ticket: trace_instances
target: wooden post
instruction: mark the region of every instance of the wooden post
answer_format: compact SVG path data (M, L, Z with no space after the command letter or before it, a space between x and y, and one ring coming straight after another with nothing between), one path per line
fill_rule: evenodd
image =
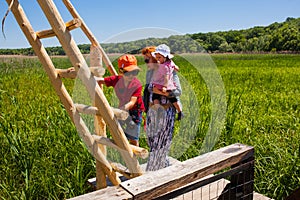
M120 148L124 150L121 154L129 170L134 176L138 176L142 174L142 171L140 167L137 159L135 158L131 148L130 149L129 143L122 129L114 115L106 98L103 92L100 88L94 77L91 73L84 58L75 42L71 36L70 32L67 29L63 20L52 0L38 0L38 2L43 11L52 27L58 39L70 60L76 71L78 72L78 76L85 86L93 102L100 112L109 129L115 142ZM89 138L90 142L94 144L94 139ZM83 25L83 20L81 20Z
M97 190L100 189L107 187L106 176L105 171L102 169L102 165L101 161L96 160L96 188ZM106 125L102 117L95 115L95 121L94 119L95 129L96 135L106 137ZM100 144L98 144L99 149L101 150L105 157L107 153L106 148L104 145Z
M97 48L96 46L91 45L90 50L90 68L98 69L104 71L105 73L105 71L102 66L102 57L101 53ZM102 166L101 168L102 164L100 161L96 160L96 190L101 189L107 187L106 176L105 171L103 171ZM106 130L106 125L102 117L98 115L94 115L94 123L95 131L96 135L104 137L107 137ZM106 146L103 145L99 143L98 145L105 157L107 154ZM103 91L103 88L101 84L100 86ZM100 78L102 78L101 74L100 73Z

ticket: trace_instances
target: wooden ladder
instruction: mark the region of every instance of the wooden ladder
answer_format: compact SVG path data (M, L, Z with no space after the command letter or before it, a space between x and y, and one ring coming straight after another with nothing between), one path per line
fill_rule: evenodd
M97 48L101 53L103 60L109 72L113 75L117 74L112 65L108 57L93 35L72 5L69 0L62 0L74 19L69 22L64 23L60 14L52 0L37 0L52 28L53 29L36 32L34 31L21 6L18 0L6 0L19 25L23 32L43 66L56 92L70 117L76 128L80 136L86 145L90 153L94 156L97 161L97 189L106 187L106 175L113 185L119 185L121 181L113 167L106 158L105 147L97 143L100 143L112 146L118 149L129 171L131 177L139 176L143 173L141 169L138 161L134 152L145 152L145 149L134 147L129 144L127 139L120 125L101 88L98 84L87 63L71 35L70 31L76 28L80 27L91 42L91 46ZM57 37L72 65L75 69L74 73L66 70L56 69L54 65L42 44L40 39L49 37ZM84 85L93 103L93 106L84 106L75 104L63 83L62 78L73 78L77 76ZM80 115L81 112L87 112L95 114L95 131L101 136L97 136L91 133ZM112 136L112 140L106 138L105 128L106 124L109 129ZM89 109L82 109L84 107Z

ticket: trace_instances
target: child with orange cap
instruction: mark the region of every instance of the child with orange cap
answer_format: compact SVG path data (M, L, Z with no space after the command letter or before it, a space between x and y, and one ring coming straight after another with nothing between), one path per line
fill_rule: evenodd
M121 56L118 60L119 75L111 76L98 80L99 85L104 83L107 86L112 86L119 100L119 108L129 112L129 118L124 121L119 121L124 131L126 136L131 144L139 146L139 141L138 143L140 132L140 127L142 119L142 113L144 110L144 106L142 98L142 85L140 81L136 77L141 69L137 65L137 60L135 56L130 54L126 54Z

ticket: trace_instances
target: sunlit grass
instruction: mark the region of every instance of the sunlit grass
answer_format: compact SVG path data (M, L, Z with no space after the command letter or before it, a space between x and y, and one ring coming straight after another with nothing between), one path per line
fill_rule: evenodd
M0 150L2 158L0 160L0 199L63 199L73 197L87 192L91 189L86 183L87 179L95 176L95 165L94 160L79 137L75 128L55 93L53 88L38 59L31 59L1 58L0 63ZM255 150L255 190L274 199L284 199L289 193L300 185L300 160L299 156L300 124L299 104L300 94L300 55L274 55L213 55L212 58L219 70L225 85L227 106L226 119L223 131L214 149L237 142L253 146ZM209 124L211 113L209 92L201 77L194 72L192 67L177 57L175 63L181 66L180 74L186 81L194 91L199 107L199 117L197 122L193 121L196 115L188 114L186 119L192 127L197 123L196 136L195 140L179 159L184 160L199 155L203 140ZM53 62L60 68L71 67L67 58L53 58ZM74 81L70 80L64 80L68 90L72 93ZM142 138L141 144L146 148L146 140ZM182 100L188 102L190 97L183 96ZM192 105L185 105L184 109L192 109ZM174 132L178 131L178 122ZM189 131L183 127L182 131ZM139 58L139 63L143 59Z

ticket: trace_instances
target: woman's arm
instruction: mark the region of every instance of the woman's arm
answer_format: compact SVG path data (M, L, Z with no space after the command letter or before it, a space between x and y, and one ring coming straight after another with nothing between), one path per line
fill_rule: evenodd
M159 94L165 96L169 96L169 92L163 92L157 88L155 87L153 87L152 90L153 93Z
M177 88L169 92L165 92L165 93L155 87L151 88L152 87L149 87L149 91L157 94L163 95L169 97L176 97L181 95L182 91L180 81L178 76L176 72L174 70L173 74L173 78L174 84L176 87Z

